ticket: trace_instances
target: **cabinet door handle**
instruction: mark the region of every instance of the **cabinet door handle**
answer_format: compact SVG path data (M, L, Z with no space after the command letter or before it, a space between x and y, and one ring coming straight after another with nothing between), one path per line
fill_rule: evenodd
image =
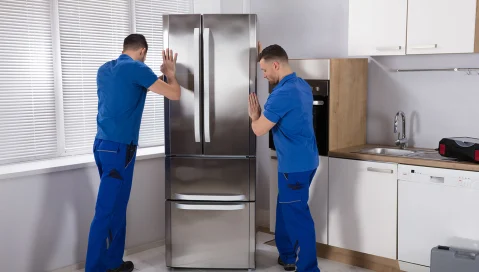
M383 169L377 168L369 167L368 166L367 171L380 173L393 174L393 170L387 169Z
M434 49L438 47L438 44L427 44L425 45L421 45L411 46L412 49Z
M390 51L401 50L402 48L402 46L386 46L382 47L376 47L376 50L379 51Z

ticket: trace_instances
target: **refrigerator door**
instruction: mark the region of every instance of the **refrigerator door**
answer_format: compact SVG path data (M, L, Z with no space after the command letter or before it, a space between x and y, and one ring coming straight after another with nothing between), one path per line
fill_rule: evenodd
M223 158L201 157L166 157L166 198L171 200L194 201L255 201L255 187L256 175L255 168L256 162L255 158Z
M256 35L256 15L231 14L225 15L203 15L203 58L204 80L204 155L217 155L246 156L255 154L255 138L250 127L250 119L248 113L248 94L256 91L257 44Z
M200 85L202 76L200 67L201 29L201 15L163 15L164 35L164 48L172 48L178 55L176 69L176 77L182 89L181 98L179 101L171 101L165 98L164 102L165 108L165 151L167 155L189 155L202 154L201 111L200 107L201 103L201 98Z
M181 268L233 269L253 269L255 265L255 229L254 225L255 211L255 204L246 202L223 203L213 202L186 202L166 201L167 222L166 227L166 263L168 267Z

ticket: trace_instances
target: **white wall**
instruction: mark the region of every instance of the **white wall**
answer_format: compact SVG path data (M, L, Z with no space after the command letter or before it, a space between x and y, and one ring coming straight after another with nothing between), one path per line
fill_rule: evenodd
M75 170L11 179L0 180L0 262L2 271L25 272L49 271L85 261L89 229L94 210L99 183L98 173L95 166ZM135 167L134 177L131 195L127 213L127 248L132 248L157 241L164 240L164 158L138 161Z
M475 72L471 72L475 75L468 76L463 72L390 72L389 69L430 68L479 67L479 54L468 54L454 55L442 55L387 57L374 57L370 63L369 70L368 114L367 123L368 143L375 143L393 145L398 136L393 133L394 116L398 110L404 111L406 115L406 131L410 146L428 148L437 148L440 140L445 137L466 136L479 137L479 127L473 121L477 113L477 101L479 101L479 75Z
M265 0L257 1L251 0L251 13L258 14L259 34L259 38L264 46L276 43L282 46L286 51L290 58L314 58L347 57L347 34L348 22L347 18L348 14L347 10L348 0L297 0L293 1L285 0Z
M219 13L226 14L249 13L249 1L247 0L194 0L193 3L194 4L193 13L202 14L217 14Z

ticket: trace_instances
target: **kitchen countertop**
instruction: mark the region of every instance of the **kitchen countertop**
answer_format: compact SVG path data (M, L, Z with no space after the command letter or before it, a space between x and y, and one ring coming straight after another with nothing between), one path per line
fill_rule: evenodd
M460 162L452 160L440 160L420 158L412 158L388 155L380 155L357 153L361 150L367 148L386 148L399 149L399 147L379 145L363 145L354 147L335 150L329 152L329 157L338 158L362 160L369 161L390 162L402 164L430 167L452 169L456 170L475 171L479 172L479 164L464 162ZM412 148L406 148L406 150L423 151L433 154L438 152L432 149ZM439 153L436 157L440 157Z

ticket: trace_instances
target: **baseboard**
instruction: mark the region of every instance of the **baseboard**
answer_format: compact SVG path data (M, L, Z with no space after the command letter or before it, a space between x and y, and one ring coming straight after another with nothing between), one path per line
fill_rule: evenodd
M397 260L391 259L363 253L345 249L323 244L317 243L317 256L321 258L330 260L366 269L379 272L402 272L401 268Z
M132 255L141 252L149 250L155 248L160 247L165 245L165 240L159 240L154 242L127 249L125 249L124 256ZM51 271L52 272L74 272L85 268L85 262L82 262L75 264L62 268Z
M269 210L263 209L256 209L256 226L260 227L264 227L269 228Z
M321 258L330 260L374 271L383 272L400 272L405 271L410 272L410 270L404 270L404 268L408 268L411 266L405 266L404 264L400 264L397 260L390 259L349 250L335 247L328 245L317 243L317 256ZM268 230L270 228L262 227L258 227L258 231L274 235L274 233ZM275 245L273 240L267 243L270 245ZM426 272L427 271L419 270L417 272Z

